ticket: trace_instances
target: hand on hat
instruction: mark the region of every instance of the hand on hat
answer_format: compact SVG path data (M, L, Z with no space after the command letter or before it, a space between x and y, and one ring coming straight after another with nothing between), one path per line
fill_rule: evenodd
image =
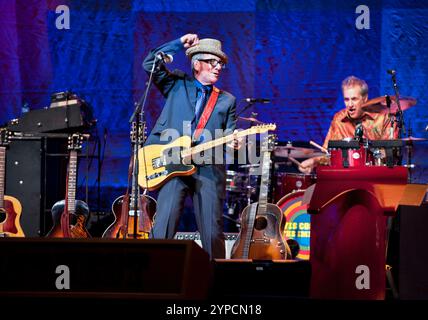
M184 46L184 48L188 48L192 46L196 45L199 43L199 39L197 34L185 34L187 35L183 35L180 39Z

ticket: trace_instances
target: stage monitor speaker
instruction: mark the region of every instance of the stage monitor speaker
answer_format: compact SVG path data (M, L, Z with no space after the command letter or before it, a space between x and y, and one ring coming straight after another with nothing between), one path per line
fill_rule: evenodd
M421 206L400 206L398 210L397 218L394 222L390 240L390 245L388 257L388 261L392 266L395 283L398 287L398 291L399 299L408 300L428 299L428 273L427 269L428 261L428 251L426 247L428 240L428 234L427 230L428 222L428 204L426 203Z
M309 261L300 260L269 261L237 259L236 260L216 259L215 262L213 296L229 297L234 298L251 298L264 299L269 297L274 298L308 298L311 278L311 266Z
M0 295L11 297L46 297L91 298L102 299L106 298L125 299L203 299L207 297L210 282L211 266L208 254L192 241L166 240L128 240L106 239L86 239L6 238L0 241L0 269L3 276L0 287Z
M225 257L226 259L230 259L233 246L239 234L237 233L224 233L225 245ZM177 232L174 237L174 239L181 240L192 240L196 242L200 247L202 247L202 243L200 237L200 233L196 231L197 232Z

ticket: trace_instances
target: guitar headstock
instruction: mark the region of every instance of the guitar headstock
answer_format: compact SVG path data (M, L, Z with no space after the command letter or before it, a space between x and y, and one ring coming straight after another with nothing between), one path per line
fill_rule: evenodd
M276 130L276 124L272 123L268 124L265 124L261 125L253 126L249 129L253 134L260 133L264 133L264 132Z
M74 150L78 151L82 149L83 140L84 136L82 134L76 133L78 134L74 134L68 137L68 150Z
M264 139L261 144L261 150L264 152L272 152L275 147L275 146L277 143L277 138L278 138L276 134L268 134Z
M1 128L0 131L0 146L5 147L9 145L10 141L11 132L8 130L4 128Z
M132 122L130 136L131 143L134 144L137 142L137 124L134 120L134 122ZM140 122L138 133L139 138L140 136L140 144L144 141L146 140L146 126L145 126L141 123Z

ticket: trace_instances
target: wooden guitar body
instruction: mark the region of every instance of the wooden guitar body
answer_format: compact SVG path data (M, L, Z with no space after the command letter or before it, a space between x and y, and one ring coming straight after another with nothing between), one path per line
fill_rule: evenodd
M183 136L166 145L147 145L139 150L140 167L138 181L139 185L144 189L153 190L158 188L175 176L185 176L193 174L196 169L194 165L184 165L181 156L181 151L190 148L191 144L191 138L187 136ZM144 179L145 175L148 179Z
M256 215L248 252L248 257L246 257L245 250L245 240L240 238L251 232L249 222L249 215L252 208L257 210L258 202L251 204L244 208L241 217L241 231L232 249L231 259L237 259L244 258L248 259L271 260L283 260L287 258L287 252L286 247L281 237L280 225L283 214L281 210L277 205L269 203L267 205L266 212Z
M91 238L90 234L86 228L86 221L89 215L89 209L87 204L83 201L79 200L75 200L76 208L76 213L70 215L70 238ZM47 235L47 237L58 238L66 238L61 227L61 218L64 213L65 215L65 202L66 201L62 200L55 203L52 208L52 216L54 224L52 228Z
M5 195L5 178L6 174L5 170L6 166L6 151L9 144L9 137L10 133L6 129L0 128L0 237L25 237L24 233L20 225L20 218L22 210L22 206L20 202L14 197Z
M0 208L0 237L25 237L25 236L20 224L20 220L22 209L20 202L15 198L10 196L4 195L4 208Z
M116 220L107 228L103 235L103 238L116 238L127 239L131 238L144 239L148 238L155 215L157 206L157 203L155 199L146 195L140 195L140 203L143 211L138 211L137 220L137 232L134 236L134 229L135 217L133 212L129 213L129 204L127 196L122 195L113 201L112 210Z

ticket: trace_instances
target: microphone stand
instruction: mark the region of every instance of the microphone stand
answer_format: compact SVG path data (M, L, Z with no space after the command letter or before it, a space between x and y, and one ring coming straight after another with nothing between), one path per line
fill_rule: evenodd
M395 121L399 130L399 134L398 138L402 138L402 129L406 135L406 131L404 121L404 116L400 103L400 98L399 91L396 79L396 74L397 73L393 72L391 78L393 85L393 87L395 94L396 101L398 109L397 113L395 115L396 119Z
M254 105L254 102L250 102L245 106L244 106L242 110L237 114L237 118L238 117L245 111Z
M156 68L160 68L158 64L161 60L155 54L154 58L152 68L150 72L149 79L146 84L146 88L144 94L135 105L134 111L129 121L131 124L135 121L135 141L133 145L133 153L134 159L132 171L132 189L131 196L133 203L134 224L133 225L133 236L135 240L137 237L137 221L140 197L140 189L138 185L139 163L139 159L138 152L139 146L143 144L145 140L141 136L141 128L146 129L146 123L144 110L151 85L153 81L153 74ZM144 168L146 165L145 160L145 155L143 153ZM146 175L145 173L144 178L147 179ZM145 189L144 194L148 191ZM144 147L143 150L144 153Z
M395 115L396 119L395 120L396 124L397 122L398 132L399 133L398 138L401 139L402 137L402 130L404 133L404 135L406 135L406 131L403 112L401 108L399 91L396 79L396 72L393 72L391 76L392 84L393 82L393 87L395 94L396 101L398 109L398 110ZM410 140L406 141L407 155L407 162L406 166L408 170L408 182L411 183L412 167L414 166L410 163L412 155L412 141ZM408 132L409 134L410 137L410 128Z

